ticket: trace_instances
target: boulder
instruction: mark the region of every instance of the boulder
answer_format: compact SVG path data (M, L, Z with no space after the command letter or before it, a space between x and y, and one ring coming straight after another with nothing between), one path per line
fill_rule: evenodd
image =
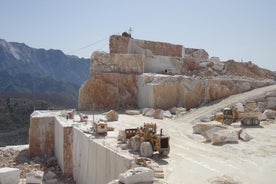
M232 129L222 129L224 130L220 130L214 133L212 139L212 144L215 145L220 145L226 143L238 143L238 132L236 130Z
M145 167L137 167L132 169L131 169L122 174L119 175L119 182L126 184L146 183L148 183L153 182L154 178L154 175L153 170L150 169Z
M170 111L166 110L168 111L164 111L163 116L164 114L164 117L168 118L172 118L173 117Z
M117 121L118 119L118 113L116 111L112 110L111 109L108 113L107 111L106 118L108 121Z
M236 108L238 112L244 112L245 110L243 104L239 102L240 103L235 104L234 107L235 108Z
M1 168L0 169L0 183L3 184L17 184L19 183L20 175L20 170L18 168L14 168L5 167Z
M220 130L225 129L220 127L215 127L213 128L212 128L201 133L201 134L206 140L207 141L211 141L214 133L215 133Z
M170 113L172 114L176 114L177 107L173 107L169 109Z
M268 119L275 119L276 117L276 111L269 109L268 109L264 111L263 115Z
M143 113L144 116L152 117L154 115L155 111L154 109L150 108L149 109L147 108L144 113L144 110Z
M140 149L140 153L142 157L151 157L153 153L153 149L151 143L149 142L145 142L141 143Z
M210 57L207 61L215 63L221 62L220 61L219 57Z
M177 107L175 113L176 111L176 116L183 115L187 113L187 112L186 108L181 107Z
M56 183L58 181L56 177L56 174L49 170L44 176L44 179L47 184L50 183Z
M126 140L126 135L125 130L119 130L118 136L117 139L119 141L125 142Z
M130 140L130 147L133 152L139 152L140 150L140 142L139 137L133 136L135 137L131 137Z
M239 138L244 141L247 142L251 140L252 139L254 138L248 134L245 130L246 129L240 129L238 132Z
M219 127L225 129L229 127L227 126L215 121L211 121L213 122L203 123L198 123L193 126L193 132L196 134L201 134L206 131L215 127Z
M121 184L119 181L119 179L115 179L117 180L113 180L108 183L109 184Z
M163 115L164 111L165 110L160 109L156 109L153 115L153 118L156 119L163 119L164 117L164 113Z
M139 115L140 113L140 111L138 110L126 110L125 113L129 115Z
M212 114L208 115L207 115L200 118L200 121L203 122L210 122L214 120L214 115L210 115Z
M38 184L42 183L44 172L42 171L34 171L30 173L27 173L26 176L26 183L31 183Z
M212 69L216 70L217 71L222 71L224 68L225 64L222 62L214 62L214 66L213 64Z
M266 98L267 102L266 104L266 108L271 109L272 109L276 110L276 97L272 96Z

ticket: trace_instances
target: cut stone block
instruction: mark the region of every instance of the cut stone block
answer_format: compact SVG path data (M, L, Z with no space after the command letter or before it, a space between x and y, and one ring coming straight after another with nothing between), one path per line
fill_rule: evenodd
M236 130L230 129L223 129L225 130L220 130L213 134L212 140L212 144L214 145L218 145L226 143L238 143L238 132Z
M5 168L0 168L0 184L15 184L19 183L20 170L16 168L12 168L4 167Z
M124 173L119 175L119 181L125 184L131 184L147 182L153 182L154 176L154 174L152 170L148 168L144 167L138 167L129 170Z
M27 183L37 184L41 184L43 179L44 172L42 171L33 171L35 172L27 173L26 176L26 183L29 184Z

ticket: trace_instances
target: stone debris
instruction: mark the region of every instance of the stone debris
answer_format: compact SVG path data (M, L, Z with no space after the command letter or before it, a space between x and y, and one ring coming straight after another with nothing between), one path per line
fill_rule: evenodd
M173 114L175 115L176 113L177 107L173 107L168 110L172 113L170 114Z
M201 135L205 138L207 142L212 141L213 135L215 133L220 130L225 129L220 127L215 127L213 128L212 128L201 133Z
M276 119L276 111L269 109L268 109L264 111L263 115L268 119Z
M153 151L152 146L150 142L142 142L140 146L140 152L141 156L146 157L151 157L153 153Z
M15 184L19 183L20 170L16 168L4 167L5 168L0 168L0 184Z
M200 118L200 121L203 122L209 122L214 121L214 115L210 115L212 114L208 115L207 115Z
M139 115L140 113L140 111L138 110L126 110L125 113L129 115Z
M117 139L119 141L125 142L126 140L126 135L125 130L119 130L118 136Z
M160 109L156 109L153 115L153 118L156 119L163 119L164 117L164 110Z
M49 183L53 183L57 182L56 174L49 170L44 176L44 181L48 184Z
M153 182L154 180L154 174L153 170L145 167L137 167L132 169L131 169L127 171L126 172L119 175L119 182L121 182L125 184L131 184L147 182Z
M164 117L168 118L172 118L173 116L169 110L167 110L163 112Z
M212 144L215 145L220 145L226 143L238 143L238 131L237 131L233 129L223 129L225 130L220 130L214 133L212 139Z
M212 184L241 184L243 183L231 177L226 175L223 175L219 177L215 177L208 180L209 183Z
M213 69L217 71L222 71L224 68L225 64L222 62L213 62L212 70Z
M111 109L108 113L107 111L106 118L108 121L117 121L118 119L118 113L116 111L112 110Z
M226 125L224 125L218 122L214 121L206 123L198 123L193 126L193 132L196 134L201 134L206 131L215 127L219 127L223 129L227 129L229 127Z
M32 171L34 172L27 173L26 176L26 183L38 184L42 183L44 172L42 171Z
M177 107L175 112L177 117L183 115L187 113L187 112L186 108L181 107Z
M139 167L146 167L152 169L154 173L154 177L157 178L163 179L164 177L164 168L157 163L153 160L149 158L145 157L136 157L133 162L132 164L132 168Z
M135 152L141 151L140 150L140 142L139 137L134 136L130 138L130 146L132 151Z
M12 168L16 168L19 169L20 177L20 182L23 184L27 183L26 182L26 174L34 172L40 170L44 171L45 173L50 170L54 173L56 174L56 178L58 181L58 183L75 184L74 180L71 176L69 177L64 178L60 167L55 157L47 157L43 158L35 157L31 158L29 157L29 153L28 146L21 146L19 147L24 147L24 149L15 149L11 147L7 149L0 149L0 168L8 167Z
M239 138L244 141L247 142L251 140L252 139L254 138L248 134L245 130L246 129L240 129L238 132Z
M143 115L145 116L152 117L154 115L155 111L153 108L145 108L143 111Z
M240 103L235 104L234 108L236 108L238 112L245 112L245 109L242 103L238 102Z

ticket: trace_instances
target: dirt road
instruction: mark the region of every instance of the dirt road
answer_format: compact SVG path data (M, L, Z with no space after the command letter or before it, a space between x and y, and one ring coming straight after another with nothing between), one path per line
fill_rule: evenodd
M263 128L246 128L246 131L255 138L248 142L239 141L239 144L226 144L222 146L214 146L209 143L205 143L205 139L200 135L193 134L192 125L199 121L200 117L214 112L232 104L254 98L270 91L276 90L276 85L266 87L257 89L241 94L231 96L217 103L199 108L183 116L173 119L158 120L140 115L133 116L121 114L118 126L122 129L122 124L126 127L134 127L140 126L145 122L152 122L157 123L158 127L162 127L165 132L170 135L170 139L171 151L168 157L158 162L166 168L166 182L176 184L176 183L203 184L209 183L216 184L227 183L225 184L241 183L245 184L260 183L274 184L276 180L276 123L271 123L261 124ZM234 123L233 127L240 128L239 123Z
M239 144L227 144L220 146L215 146L205 142L205 140L201 135L193 134L192 126L199 121L200 117L210 114L227 106L260 96L265 93L271 91L276 90L276 85L256 89L242 94L231 96L217 103L199 108L182 116L175 119L167 119L159 120L139 115L133 115L119 114L119 121L112 123L116 130L126 128L142 126L146 122L150 122L157 123L158 128L162 128L165 133L170 135L170 141L171 151L168 158L157 160L159 164L164 166L166 171L166 177L165 182L171 184L180 184L184 183L195 184L204 184L208 183L215 184L232 184L236 183L251 184L260 184L258 183L274 184L276 180L276 121L270 123L262 122L262 128L256 128L250 127L246 128L247 133L251 135L254 139L247 142L239 141ZM233 123L234 128L240 128L240 123ZM114 139L116 135L114 133Z
M202 107L190 113L171 122L169 121L159 122L163 129L168 131L171 137L171 150L170 157L167 161L167 182L170 183L226 183L275 183L276 179L276 124L274 123L266 125L262 124L263 128L246 128L248 133L255 138L249 142L244 142L240 141L239 144L226 144L222 146L214 146L209 143L205 143L203 138L199 135L192 134L192 125L198 121L201 116L209 114L232 104L257 97L269 91L276 90L276 85L273 85L229 97L215 104ZM235 123L234 126L239 128L239 123Z

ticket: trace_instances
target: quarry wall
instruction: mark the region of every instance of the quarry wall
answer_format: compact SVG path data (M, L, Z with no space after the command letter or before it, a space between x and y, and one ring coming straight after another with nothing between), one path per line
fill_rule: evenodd
M244 92L253 89L261 87L272 84L272 81L258 81L246 80L216 79L196 79L191 77L183 76L179 75L171 76L164 75L154 76L150 74L139 75L138 84L138 101L139 107L146 107L166 109L177 106L180 107L184 107L188 109L195 108L199 106L221 98L226 97L230 95Z
M168 43L162 42L156 42L143 40L139 40L121 36L117 35L112 35L109 40L110 46L110 53L125 54L129 53L134 54L143 54L147 56L154 55L166 56L175 57L184 57L183 53L185 53L184 49L182 45L176 45Z
M44 156L55 155L61 168L62 172L66 175L72 175L77 184L105 184L112 180L116 179L120 173L122 173L129 169L133 158L122 154L120 154L104 145L105 139L99 139L83 132L83 131L78 128L78 125L74 124L72 120L66 120L60 112L47 111L35 111L31 116L30 126L29 145L30 156ZM51 139L49 139L49 135L51 135ZM44 128L46 127L52 127L50 128Z
M110 37L110 53L104 53L96 52L92 54L90 65L90 76L88 80L84 82L79 91L78 110L85 110L102 109L102 110L151 107L165 109L177 106L181 106L189 109L230 95L239 93L267 85L275 84L271 77L268 81L266 76L274 76L268 72L260 69L256 66L252 64L244 65L244 63L239 64L228 62L220 62L219 58L210 58L207 52L203 49L185 48L182 46L159 42L132 39L132 38L114 35ZM231 74L235 74L240 70L244 70L243 75L236 76ZM250 74L248 78L246 74Z

